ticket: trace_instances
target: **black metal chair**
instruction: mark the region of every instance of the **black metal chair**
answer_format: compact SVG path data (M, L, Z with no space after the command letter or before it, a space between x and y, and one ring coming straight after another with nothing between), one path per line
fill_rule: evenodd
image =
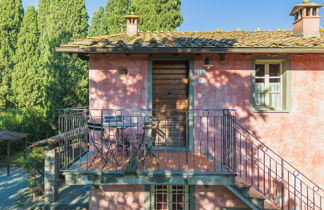
M104 168L107 164L109 160L113 160L116 162L117 166L119 166L116 155L116 149L114 148L116 144L115 142L110 140L109 138L107 139L103 136L99 137L102 138L100 143L100 147L98 147L95 136L90 136L90 140L95 149L94 153L94 157L91 161L89 165L89 167L91 166L96 159L96 158L101 157L104 162L103 166ZM93 131L94 132L98 131L102 134L104 135L104 129L101 124L97 123L88 123L88 127L89 131ZM106 155L107 159L104 158L103 152L103 147L104 145L107 149L107 153Z
M113 140L114 138L117 145L117 151L120 152L126 152L127 156L131 155L130 154L130 148L131 144L128 138L128 135L125 135L125 133L120 133L121 131L117 128L115 129L117 129L115 134L112 136L110 136L109 135L109 139L111 139L110 137L112 137ZM109 128L109 124L113 126L118 124L123 123L124 117L122 116L104 116L104 122Z
M138 152L138 157L141 161L144 166L145 162L145 161L148 156L155 159L156 164L159 165L157 156L153 153L152 148L154 145L157 137L159 136L163 138L165 138L165 133L159 129L159 125L160 121L156 118L152 118L151 120L144 123L143 132L143 134L138 134L137 136L137 140L139 144L137 154Z

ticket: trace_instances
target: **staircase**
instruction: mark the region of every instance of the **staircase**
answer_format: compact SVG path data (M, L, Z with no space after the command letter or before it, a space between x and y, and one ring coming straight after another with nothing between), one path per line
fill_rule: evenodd
M319 210L324 209L324 190L313 182L264 144L255 136L238 123L233 115L229 113L232 122L229 123L232 128L230 135L234 137L236 151L234 159L236 163L236 172L237 176L235 181L235 185L226 187L252 209L296 209Z
M254 210L259 210L263 209L268 210L278 210L281 208L274 204L265 197L260 193L249 185L243 180L236 176L235 181L235 185L233 186L227 186L225 187L239 198L250 208Z

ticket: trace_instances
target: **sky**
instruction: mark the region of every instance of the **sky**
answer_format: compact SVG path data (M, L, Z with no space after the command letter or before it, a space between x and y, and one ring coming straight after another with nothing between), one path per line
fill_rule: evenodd
M292 9L294 4L302 3L303 0L182 0L182 13L184 17L184 22L179 28L180 31L212 31L219 27L222 31L239 29L244 30L254 30L258 28L265 30L288 29L286 30L292 29L293 17L289 16L289 14ZM90 17L101 5L104 6L108 0L86 0L86 4L88 11ZM29 5L33 5L37 7L37 0L22 0L25 8ZM314 0L314 2L324 4L324 0ZM320 8L320 15L324 15L324 9ZM324 21L322 17L321 25L324 29Z

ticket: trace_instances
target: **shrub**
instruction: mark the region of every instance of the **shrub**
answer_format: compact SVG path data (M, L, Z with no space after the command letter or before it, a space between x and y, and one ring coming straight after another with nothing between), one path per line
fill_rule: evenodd
M29 182L29 194L31 194L34 196L38 196L43 194L44 190L43 191L44 181L44 155L43 148L35 148L28 152L28 154L26 158L21 158L19 161L19 165L24 168L26 169L28 184Z
M39 107L34 108L6 109L0 109L0 130L8 130L10 131L28 133L29 135L27 141L30 143L44 139L54 135L56 131L50 126L51 122L47 119L45 114L45 110ZM43 148L36 148L27 152L26 158L22 157L17 161L20 166L26 169L27 175L27 179L29 183L29 193L34 197L43 194L44 178L44 159ZM12 153L23 150L25 145L22 142L22 140L18 140L11 143L11 151ZM6 147L0 143L0 154L6 154Z
M38 107L33 108L29 108L13 109L0 110L0 130L7 130L17 132L21 132L30 134L27 140L30 143L41 140L53 135L56 132L50 126L50 124L46 118L44 109ZM19 140L11 143L11 151L13 152L18 151L22 151L24 148L24 144ZM5 154L6 147L4 145L0 145L0 154Z

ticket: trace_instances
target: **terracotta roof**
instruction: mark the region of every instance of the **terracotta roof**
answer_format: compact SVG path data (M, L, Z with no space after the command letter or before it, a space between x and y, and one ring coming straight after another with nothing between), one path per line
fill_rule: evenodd
M248 48L324 48L324 33L322 33L320 38L312 38L294 37L292 31L244 31L222 32L215 31L213 32L141 32L137 35L129 36L123 33L119 34L94 37L76 41L66 44L62 44L60 48L134 48L138 49L167 48Z

